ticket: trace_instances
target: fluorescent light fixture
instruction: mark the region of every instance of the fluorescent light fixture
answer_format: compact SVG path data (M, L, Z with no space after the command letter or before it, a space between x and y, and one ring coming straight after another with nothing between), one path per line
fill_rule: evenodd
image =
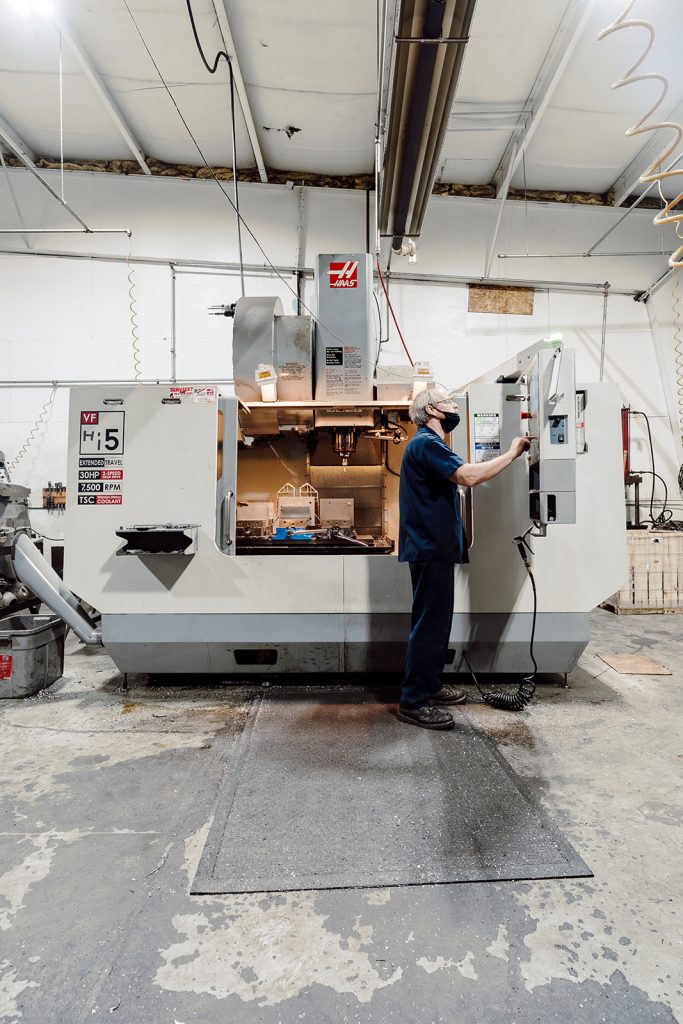
M389 118L386 132L384 164L382 169L380 223L381 234L391 236L394 250L402 249L404 239L414 240L419 236L427 205L430 198L464 56L476 0L400 0L397 24L396 54L393 67Z

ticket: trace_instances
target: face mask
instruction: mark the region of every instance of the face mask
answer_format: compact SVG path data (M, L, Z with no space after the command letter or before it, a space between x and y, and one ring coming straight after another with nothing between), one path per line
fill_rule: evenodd
M458 426L460 422L460 415L456 412L437 410L443 414L444 419L440 420L441 426L445 434L448 434Z

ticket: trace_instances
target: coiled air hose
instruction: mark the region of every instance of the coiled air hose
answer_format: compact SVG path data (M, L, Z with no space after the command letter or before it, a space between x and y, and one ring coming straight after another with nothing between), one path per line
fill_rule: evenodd
M683 221L682 193L679 188L683 169L674 167L678 160L663 167L679 146L683 137L683 124L672 120L654 120L653 116L667 95L669 84L665 75L656 72L636 73L652 50L655 40L655 30L652 24L644 19L627 18L637 0L628 0L623 12L607 27L598 34L599 41L614 33L631 28L644 29L648 35L648 40L640 56L618 80L611 85L612 91L637 82L654 81L660 84L660 94L652 105L624 134L629 137L664 130L673 133L673 137L640 176L640 181L647 185L657 183L664 206L654 218L654 225L674 224L678 243L683 241L678 229ZM683 266L683 244L679 244L669 257L668 264L671 269ZM675 197L667 202L662 192L660 184L670 178L679 179L674 189Z
M522 679L516 690L511 692L496 690L483 690L470 664L466 651L463 650L463 658L484 703L497 709L517 712L522 711L531 701L536 690L535 677L538 671L538 667L534 654L534 645L537 611L537 593L535 580L527 552L534 554L526 539L526 535L521 535L514 538L514 542L517 547L531 581L533 596L533 605L532 626L530 640L530 656L534 670L532 674Z

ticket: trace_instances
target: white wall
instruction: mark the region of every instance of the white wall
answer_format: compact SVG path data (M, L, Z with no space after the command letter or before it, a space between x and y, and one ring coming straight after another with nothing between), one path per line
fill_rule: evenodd
M0 300L0 363L3 380L132 379L133 373L127 270L125 264L17 255L25 247L19 236L0 236ZM414 359L431 360L438 379L451 386L461 385L549 332L559 331L576 350L579 377L597 380L602 326L602 293L580 294L545 288L536 290L533 316L468 314L466 286L394 282L390 283L393 305ZM100 175L80 173L67 174L67 198L92 227L131 227L131 255L166 260L233 261L238 257L233 212L214 182ZM609 297L605 377L620 383L625 401L651 415L657 467L677 499L677 458L646 307L627 296L613 294ZM207 307L239 297L239 278L209 271L178 272L176 280L177 378L230 378L232 320L207 315ZM434 197L430 206L415 268L394 261L392 269L423 274L481 275L497 211L492 201ZM503 219L498 252L585 251L621 213L606 209L510 203ZM302 263L313 268L318 251L364 251L366 238L365 193L305 189ZM561 281L611 282L613 289L644 289L663 271L664 259L659 257L579 260L494 260L494 273L503 277ZM132 265L143 378L170 376L171 272L168 266ZM273 263L296 266L300 189L254 185L241 187L242 212ZM36 505L46 480L65 479L67 394L58 388L48 419L12 477L33 487ZM52 389L0 389L0 448L13 458ZM26 220L33 226L72 226L68 216L26 172L14 171L11 176ZM35 250L126 256L129 243L123 235L31 235ZM636 211L605 244L607 250L656 250L663 241L651 224L651 213ZM295 309L294 280L253 276L246 281L248 294L280 294L287 312ZM384 364L405 361L393 324L380 358ZM635 425L634 468L650 468L642 426ZM0 224L17 223L5 182L0 185ZM35 526L49 535L61 536L59 517L36 513ZM263 265L266 259L245 232L244 262ZM305 302L314 310L314 282L305 282Z

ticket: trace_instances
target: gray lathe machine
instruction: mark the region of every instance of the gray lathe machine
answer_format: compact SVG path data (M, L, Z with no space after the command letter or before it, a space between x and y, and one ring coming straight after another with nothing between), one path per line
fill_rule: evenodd
M371 259L363 253L318 257L318 326L309 317L285 315L277 298L243 298L234 307L233 354L234 389L215 386L90 386L71 389L64 584L49 568L24 533L15 541L13 559L17 575L89 643L103 643L121 671L159 673L385 672L401 669L410 622L411 597L408 568L398 562L398 475L405 442L413 430L406 414L412 394L431 380L427 365L375 367L377 343L373 320ZM621 586L626 570L619 393L615 384L575 382L574 353L557 342L541 341L462 389L457 399L463 420L450 442L467 462L495 458L522 431L534 437L531 451L496 479L460 496L472 561L456 568L456 595L447 672L460 670L463 648L475 670L528 673L532 601L529 578L512 540L536 522L533 563L539 603L535 650L540 672L569 672L587 644L589 611ZM75 595L101 612L101 630L85 619Z

